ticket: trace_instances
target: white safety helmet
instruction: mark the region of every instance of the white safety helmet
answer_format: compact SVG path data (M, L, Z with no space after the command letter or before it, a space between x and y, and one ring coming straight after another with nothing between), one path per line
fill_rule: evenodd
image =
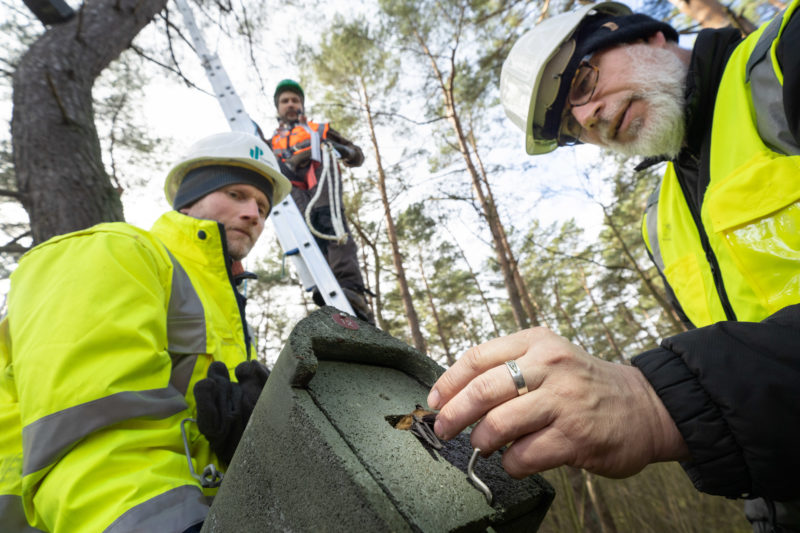
M558 95L561 83L561 78L575 51L577 44L572 37L585 18L596 13L602 13L616 16L632 14L631 8L618 2L604 2L597 4L585 6L575 11L548 18L527 32L515 43L502 67L500 82L501 101L510 120L526 133L526 150L528 154L539 154L552 152L558 145L556 140L543 138L539 133L544 126L546 111L552 106Z
M192 144L167 175L165 186L165 194L168 202L172 205L180 185L187 173L194 169L211 165L221 165L242 167L254 171L271 183L273 194L270 200L273 207L282 201L291 191L291 183L280 171L279 166L271 149L258 137L247 133L232 131L208 136Z

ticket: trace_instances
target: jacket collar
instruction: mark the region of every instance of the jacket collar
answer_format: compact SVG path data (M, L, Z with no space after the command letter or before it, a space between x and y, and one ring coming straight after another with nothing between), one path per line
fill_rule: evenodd
M684 150L689 152L693 157L697 158L704 143L711 130L715 100L725 66L734 48L741 40L741 33L732 27L716 30L703 30L698 34L693 48L686 88L686 118L687 132Z
M171 252L197 263L204 265L219 265L227 269L229 261L225 243L224 227L216 221L199 219L185 215L177 211L170 211L163 214L152 226L151 232L161 240Z
M700 159L703 146L710 135L717 90L727 61L734 48L741 40L741 32L732 28L702 30L698 33L692 52L685 88L685 107L686 135L682 149L672 162L681 167L695 167ZM665 156L656 156L643 159L635 168L637 172L669 159Z

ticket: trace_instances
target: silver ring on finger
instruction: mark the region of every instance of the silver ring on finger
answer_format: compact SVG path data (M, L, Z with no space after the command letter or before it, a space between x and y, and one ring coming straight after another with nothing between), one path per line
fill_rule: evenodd
M505 366L506 365L510 373L519 396L528 392L528 389L526 384L522 373L517 364L515 360L510 360L505 362Z

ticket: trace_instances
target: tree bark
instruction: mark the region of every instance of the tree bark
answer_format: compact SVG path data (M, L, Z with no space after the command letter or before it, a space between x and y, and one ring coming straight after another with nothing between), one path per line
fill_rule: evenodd
M393 262L403 303L407 321L415 348L423 353L427 352L426 342L421 332L418 316L414 306L407 280L401 253L398 244L397 233L390 206L386 185L386 177L380 152L372 114L370 108L369 94L362 81L361 91L364 102L364 111L368 126L371 141L375 152L379 189L385 215L387 236L391 246Z
M456 359L451 352L449 343L443 329L441 321L438 312L427 278L425 274L423 258L421 252L418 256L418 263L420 272L426 292L427 298L442 345L448 366L451 366L455 363Z
M497 225L497 232L500 238L505 255L508 260L512 275L529 321L532 326L547 325L540 317L541 310L536 300L532 298L527 286L519 271L517 260L515 255L512 250L504 227L500 219L489 182L488 177L477 149L477 144L473 134L469 135L472 152L475 156L480 172L482 182L486 188L486 194L488 201L488 207L492 213L492 218Z
M509 296L509 303L517 326L521 329L528 327L529 321L521 303L522 299L514 278L513 269L510 264L502 243L502 237L498 229L499 222L490 200L486 195L483 189L479 174L472 160L464 131L456 109L453 91L456 72L455 55L455 46L449 59L450 65L450 73L447 79L439 68L435 57L420 34L414 29L414 34L421 49L431 64L433 72L442 91L447 118L453 129L458 145L459 150L463 158L472 182L472 186L478 199L488 223L497 259L503 275L504 284Z
M470 264L463 249L453 236L452 241L458 249L465 263L466 264L472 280L473 280L481 298L481 300L492 325L495 336L500 337L500 332L490 306L487 298L481 286L477 276Z
M102 71L128 47L133 39L166 4L166 0L87 0L73 19L66 23L49 28L25 53L13 77L13 109L11 126L15 171L20 199L29 216L34 245L55 235L88 227L97 223L123 220L123 212L118 190L113 187L103 166L100 143L94 121L92 86Z
M372 251L372 255L375 266L374 279L374 285L370 286L368 282L365 287L375 295L372 299L374 303L374 311L377 323L379 328L385 331L389 331L389 326L386 320L383 316L383 304L380 280L382 273L380 255L376 242L367 235L360 221L357 210L354 210L353 216L349 218L350 222L355 229L359 236L362 244L362 249L367 247Z
M677 332L686 331L686 326L679 321L671 305L655 286L650 278L638 264L634 255L623 238L620 228L616 224L605 205L598 203L602 209L605 221L622 248L625 257L640 279L659 305L664 311L664 313Z
M622 362L627 364L628 362L610 330L607 325L604 319L605 314L602 312L589 287L585 272L583 268L579 267L582 287L590 302L592 308L604 332L607 341L618 357Z

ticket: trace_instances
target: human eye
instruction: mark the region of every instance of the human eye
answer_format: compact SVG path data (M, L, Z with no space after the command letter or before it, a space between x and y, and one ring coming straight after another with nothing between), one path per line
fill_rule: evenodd
M572 83L569 96L570 102L574 105L582 105L592 92L595 86L596 72L590 65L582 65L577 71Z

